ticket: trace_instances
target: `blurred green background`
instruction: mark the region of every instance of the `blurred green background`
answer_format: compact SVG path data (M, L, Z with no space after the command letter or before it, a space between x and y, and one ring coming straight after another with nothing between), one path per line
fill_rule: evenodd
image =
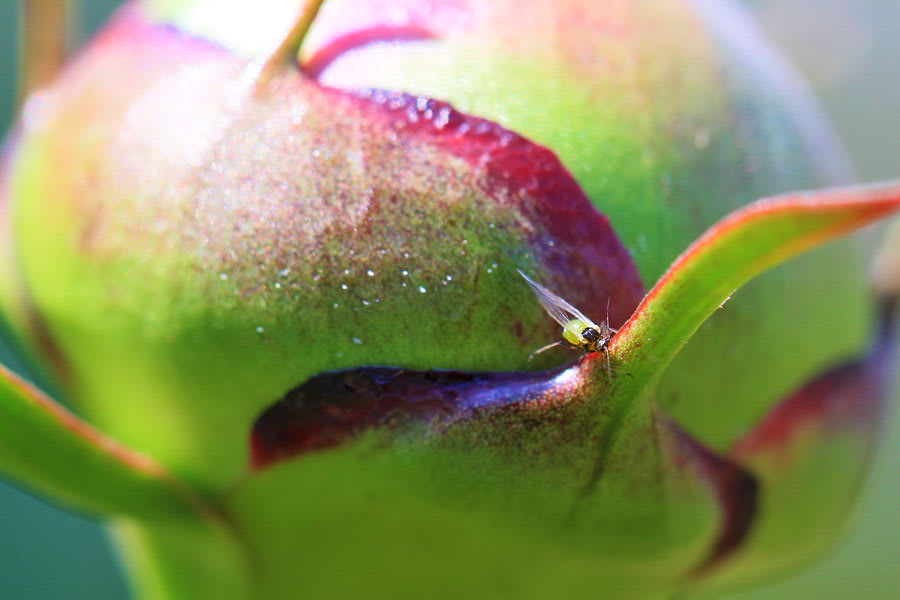
M900 2L885 0L743 0L770 37L806 76L846 145L863 181L900 177L900 28ZM99 525L57 509L0 480L0 598L7 600L77 599L114 600L128 598L127 586L116 562L115 551ZM843 600L851 598L882 600L900 598L900 509L900 411L895 410L887 427L888 434L847 541L822 562L788 580L733 597L728 600L773 600L792 599ZM18 14L16 1L0 0L0 131L8 129L14 113L16 71L18 63ZM77 4L71 32L74 46L86 38L120 2L113 0L83 0ZM0 362L10 359L0 347Z

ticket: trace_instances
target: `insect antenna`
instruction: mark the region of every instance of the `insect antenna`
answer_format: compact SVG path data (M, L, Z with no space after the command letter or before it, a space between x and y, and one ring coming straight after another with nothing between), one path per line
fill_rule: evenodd
M611 297L608 297L606 313L605 328L613 334L617 333L619 329L612 328L609 316L609 310Z

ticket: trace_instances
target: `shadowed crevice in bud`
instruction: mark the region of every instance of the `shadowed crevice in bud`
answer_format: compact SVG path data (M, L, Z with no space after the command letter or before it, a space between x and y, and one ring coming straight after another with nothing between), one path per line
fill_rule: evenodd
M894 375L896 352L896 298L883 298L880 305L876 337L867 354L860 360L837 365L810 381L770 410L761 423L735 444L731 455L741 461L752 460L755 454L789 452L791 445L804 430L815 429L825 434L854 430L860 432L873 446L877 439L889 404ZM782 459L790 462L791 456L785 455Z
M751 473L738 464L716 453L689 434L667 416L657 413L657 420L663 443L676 464L693 469L698 479L708 486L718 503L720 512L719 532L706 558L690 574L696 576L705 574L717 566L740 546L750 531L757 515L759 491L759 483Z
M371 44L406 41L427 41L437 39L437 34L429 29L413 25L396 26L392 25L381 25L346 33L327 43L301 64L301 69L305 74L314 79L318 79L322 72L338 58L345 53Z
M457 111L448 103L422 96L383 90L364 90L358 93L363 109L368 108L372 118L384 118L399 135L430 145L466 162L486 175L481 181L484 191L502 205L515 205L529 221L542 224L530 232L530 244L539 260L552 278L544 283L556 289L571 289L574 293L566 298L588 313L602 318L609 308L609 323L616 328L631 315L645 294L645 289L635 264L607 218L594 207L579 184L551 150L493 122Z
M368 430L384 427L401 429L414 423L427 423L438 429L469 419L488 418L499 412L542 410L566 404L574 399L584 382L578 364L540 372L470 373L459 371L416 371L393 367L366 367L320 374L288 392L284 398L265 410L255 422L250 438L251 465L255 470L304 453L333 447Z

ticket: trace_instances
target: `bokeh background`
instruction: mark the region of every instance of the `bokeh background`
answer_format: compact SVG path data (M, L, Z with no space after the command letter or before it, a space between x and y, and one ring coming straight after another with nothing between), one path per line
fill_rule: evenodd
M743 4L756 16L761 27L810 82L855 162L861 181L900 177L900 34L900 2L889 0L742 0ZM0 598L7 600L81 599L128 600L127 585L117 563L116 551L99 524L57 509L0 479ZM887 427L888 433L846 542L812 568L789 579L749 592L736 595L727 600L845 600L851 598L889 600L900 598L900 410L895 410ZM7 130L14 114L19 51L17 2L0 0L0 131ZM121 2L114 0L83 0L77 4L70 34L75 46L89 36ZM12 360L0 346L0 362Z

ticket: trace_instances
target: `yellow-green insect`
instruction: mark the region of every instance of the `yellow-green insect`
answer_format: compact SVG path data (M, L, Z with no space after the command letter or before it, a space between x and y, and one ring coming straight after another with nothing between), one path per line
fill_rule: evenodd
M607 320L598 325L562 298L531 279L522 271L518 270L519 274L524 278L547 313L563 327L561 340L540 348L531 354L530 358L546 350L559 345L582 349L586 352L607 352L610 340L617 331L608 325L608 313Z

